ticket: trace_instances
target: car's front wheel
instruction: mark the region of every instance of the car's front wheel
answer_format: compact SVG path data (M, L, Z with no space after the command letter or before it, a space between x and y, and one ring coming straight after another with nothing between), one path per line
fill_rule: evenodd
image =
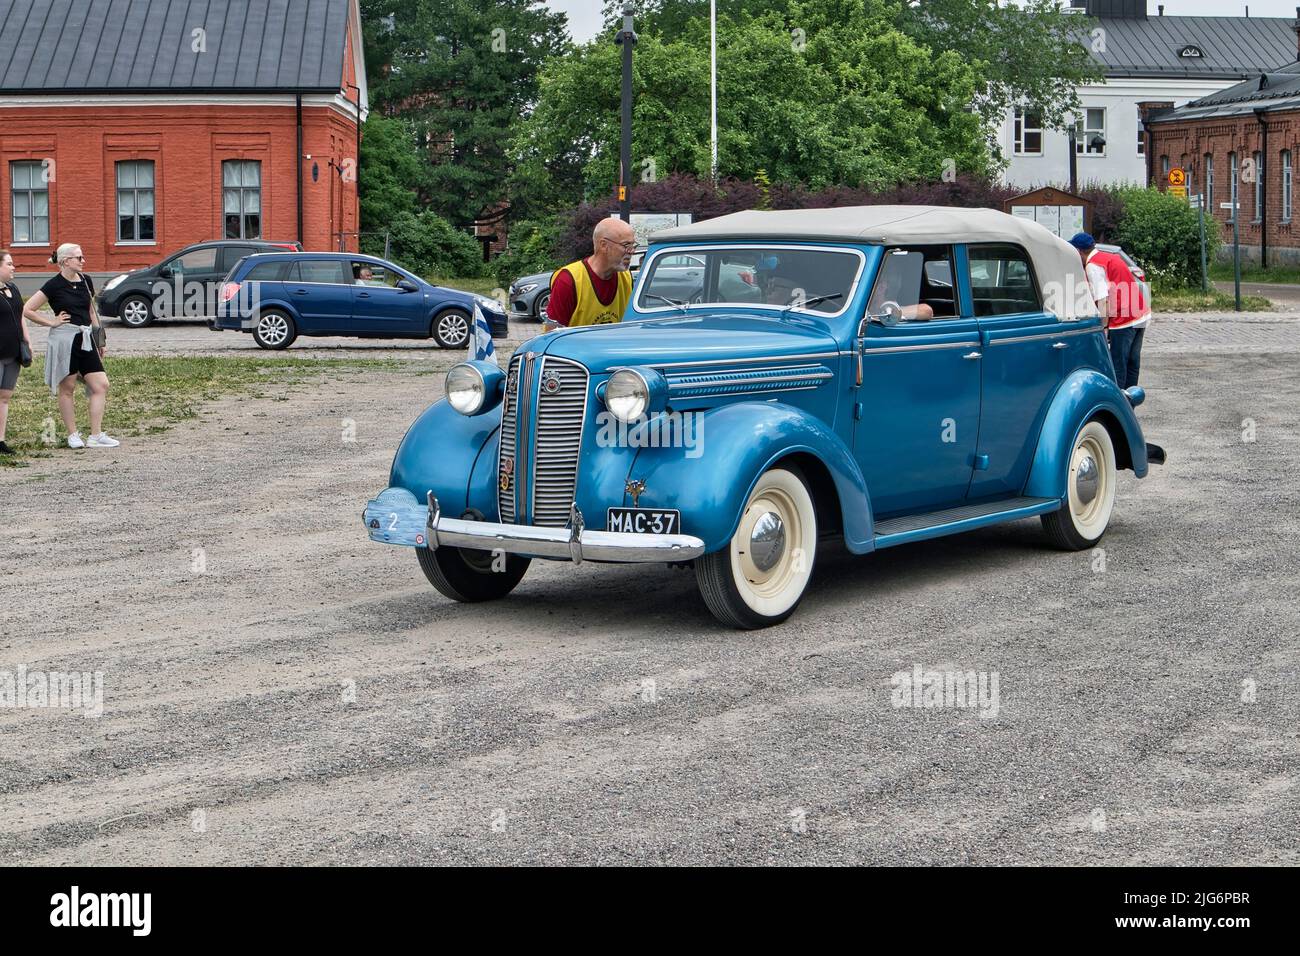
M123 299L119 307L119 316L122 323L130 328L142 328L154 323L153 302L146 296L132 294Z
M806 485L798 472L774 467L761 476L744 508L738 529L726 547L696 560L695 565L698 586L708 608L720 621L733 627L751 629L777 624L791 616L801 599L809 581L816 552L817 530L814 503Z
M546 322L548 318L548 308L551 295L549 291L539 296L536 302L535 309L535 316L538 321L542 322Z
M253 336L257 345L264 349L273 350L281 350L287 348L297 336L296 326L292 317L285 313L275 310L267 310L260 315L254 327Z
M1068 464L1066 501L1060 510L1041 516L1042 525L1053 544L1065 550L1083 550L1094 546L1105 533L1113 510L1117 480L1117 472L1114 448L1109 432L1099 421L1091 420L1078 433Z
M505 597L517 586L530 565L530 559L505 553L447 547L432 548L416 548L419 564L430 583L443 595L458 602L475 603Z
M468 339L470 330L470 315L462 309L448 309L438 314L434 319L432 325L432 335L440 347L446 349L465 348Z

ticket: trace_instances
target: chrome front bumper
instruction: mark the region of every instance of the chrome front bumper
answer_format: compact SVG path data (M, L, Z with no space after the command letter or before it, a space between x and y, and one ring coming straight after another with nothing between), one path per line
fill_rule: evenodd
M561 529L450 518L442 515L436 497L430 492L425 507L408 490L390 487L368 503L362 515L371 541L417 547L458 547L580 562L584 560L630 563L681 562L704 555L704 541L689 535L660 535L588 530L576 505L571 510L569 525Z

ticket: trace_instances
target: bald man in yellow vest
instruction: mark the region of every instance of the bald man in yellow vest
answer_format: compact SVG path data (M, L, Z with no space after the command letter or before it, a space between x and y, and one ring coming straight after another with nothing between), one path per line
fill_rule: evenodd
M629 301L632 289L632 279L629 270L631 256L636 246L634 231L630 225L617 218L612 217L600 220L593 233L593 252L591 256L564 266L553 274L547 313L550 321L563 326L580 326L620 322Z

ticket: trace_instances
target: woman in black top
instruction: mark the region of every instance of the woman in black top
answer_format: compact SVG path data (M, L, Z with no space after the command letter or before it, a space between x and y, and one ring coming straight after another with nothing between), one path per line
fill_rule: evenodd
M30 341L23 318L23 300L12 281L15 271L13 259L7 250L0 249L0 454L12 454L12 449L5 443L8 406L18 379L20 368L20 345L25 342L30 350Z
M86 260L79 245L64 243L50 259L59 265L60 271L50 279L27 302L24 314L30 320L51 327L47 346L46 381L57 395L61 416L69 432L68 445L72 448L114 447L121 444L102 431L102 421L110 382L101 362L105 349L92 343L92 330L100 331L100 320L94 307L93 290L89 277L83 274ZM89 398L90 434L85 440L76 428L74 394L78 376L85 382ZM56 316L52 320L40 315L37 311L48 303Z

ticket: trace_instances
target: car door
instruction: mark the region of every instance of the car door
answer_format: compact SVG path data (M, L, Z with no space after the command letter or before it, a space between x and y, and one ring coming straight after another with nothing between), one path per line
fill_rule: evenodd
M220 270L220 246L201 246L176 256L161 268L161 277L169 287L170 295L157 297L155 308L158 316L202 318L213 314L212 305L216 299L216 286L225 273Z
M288 299L300 316L299 331L308 334L349 334L351 330L353 303L352 281L344 260L339 258L305 258L297 261L296 266L285 278L284 287Z
M1030 257L1021 246L1008 244L969 245L966 250L969 297L981 336L982 407L977 456L978 466L971 479L970 499L1017 496L1024 485L1048 404L1062 377L1064 351L1068 345L1056 316L1044 309L1041 283L1044 277L1036 276Z
M958 307L955 303L945 308L941 287L935 287L933 301L928 301L922 289L927 263L947 263L946 270L931 265L927 273L934 280L953 275L951 246L886 250L868 305L868 316L891 313L895 318L880 320L866 318L859 329L854 417L854 452L865 477L875 517L940 510L962 504L970 483L980 421L980 345L977 321Z
M354 260L349 263L353 277L353 309L351 327L354 334L366 336L411 337L426 337L429 333L430 318L425 293L417 286L416 291L398 288L397 283L401 281L414 282L411 277L395 269L364 260Z

